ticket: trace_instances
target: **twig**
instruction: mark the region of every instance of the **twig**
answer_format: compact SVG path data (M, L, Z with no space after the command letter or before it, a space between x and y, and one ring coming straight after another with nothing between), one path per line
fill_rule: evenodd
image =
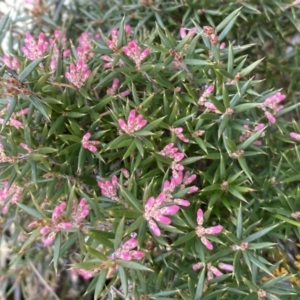
M40 281L49 292L56 300L60 300L60 299L53 290L48 284L42 277L41 275L35 267L31 261L29 262L30 266Z

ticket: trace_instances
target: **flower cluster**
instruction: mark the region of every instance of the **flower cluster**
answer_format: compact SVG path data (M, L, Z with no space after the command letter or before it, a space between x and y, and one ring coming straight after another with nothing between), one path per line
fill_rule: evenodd
M90 211L90 208L88 204L87 205L87 200L84 198L82 198L78 205L77 205L75 201L73 201L72 210L72 217L74 221L75 225L79 226L81 225L83 220L87 217Z
M10 55L3 55L2 59L3 59L4 64L8 67L14 70L19 70L21 65L20 64L19 60L15 57L11 57Z
M207 102L207 100L211 94L212 94L214 90L214 86L212 84L205 89L203 93L200 97L198 101L198 105L200 106L204 106L210 110L217 110L213 104L209 102Z
M83 61L86 62L90 60L94 55L95 54L91 51L93 46L92 39L92 33L88 32L83 32L79 38L78 40L79 46L76 48L78 59Z
M112 254L111 258L114 259L120 259L128 261L133 260L138 260L142 259L145 255L143 251L133 250L133 249L137 247L138 243L138 241L136 237L132 237L124 243Z
M79 89L83 86L85 82L89 77L91 73L91 70L88 69L88 65L84 63L84 61L79 59L76 63L77 64L70 64L70 68L69 72L66 72L65 75L68 80L77 88Z
M93 152L97 152L96 144L97 145L101 143L98 141L90 141L89 139L91 138L91 134L89 133L87 133L83 136L82 141L82 147L89 150L89 151Z
M171 219L167 216L176 214L180 208L178 205L173 205L165 206L161 207L164 202L166 198L166 197L165 193L161 192L156 198L152 197L149 198L145 206L144 215L144 217L148 222L149 227L154 234L154 235L159 236L161 235L161 232L155 221L168 225L171 224Z
M17 118L28 113L29 109L27 108L15 113L12 113L9 119L6 124L10 126L14 127L18 129L19 128L24 128L23 125L23 123L21 121L17 120ZM2 124L4 123L4 119L2 118L0 118L0 124ZM8 109L8 107L10 106L7 106L7 108L1 111L4 112Z
M69 229L73 226L71 222L65 222L61 220L61 217L66 207L66 203L64 202L54 208L52 215L51 224L45 226L40 229L40 233L44 236L48 235L47 236L44 241L43 243L44 247L50 246L53 242L57 233L62 230Z
M266 124L260 123L252 127L254 128L252 130L248 124L247 126L247 124L243 126L247 131L243 132L239 137L240 141L244 141L248 139L250 137L256 132L264 128ZM259 140L255 140L253 144L259 146L263 143ZM263 138L265 135L264 131L259 138Z
M183 128L182 127L172 128L171 126L170 130L175 133L177 137L181 140L186 143L189 142L189 139L185 137L183 133L181 132L183 132Z
M61 52L58 45L59 45L65 50L62 50L62 55L63 57L67 57L69 56L71 51L69 49L65 49L67 40L66 36L62 31L58 30L54 30L54 39L49 39L49 42L52 46L52 55L50 63L50 67L53 71L54 70L57 68L58 61L61 55Z
M191 38L197 33L197 27L187 28L182 28L184 27L180 28L180 36L183 40L187 35Z
M210 26L203 26L203 31L205 35L213 45L216 45L218 42L218 37L216 32L214 28Z
M107 89L107 94L113 96L117 94L117 90L119 86L119 79L114 77L112 86ZM125 97L129 95L130 94L130 90L128 89L124 91L119 94L121 96Z
M49 42L45 39L45 34L41 32L39 35L38 41L35 40L30 33L26 33L25 38L25 43L23 47L22 46L22 50L24 54L28 59L33 60L43 57L47 51L49 46Z
M180 171L183 171L184 169L183 165L179 163L183 158L184 158L185 154L181 152L180 153L177 147L174 147L174 143L169 143L159 152L157 152L161 155L171 158L173 161L171 167L173 172L172 175L175 180L178 176L178 172Z
M283 106L279 104L287 97L285 95L280 93L281 92L278 92L273 95L268 97L264 102L259 105L259 109L260 107L265 113L266 118L267 118L270 123L275 123L276 121L276 113L282 109L284 107Z
M0 184L2 184L2 188L0 191L0 198L1 212L4 214L8 213L9 203L14 204L15 204L20 201L23 192L23 188L20 187L14 183L9 187L9 182L7 181L5 181Z
M133 40L129 42L127 46L122 47L123 52L134 61L138 70L141 68L141 62L148 56L150 52L150 48L146 48L146 49L142 51L141 47L138 46L137 41Z
M113 175L115 176L112 176L112 180L111 181L107 180L98 180L97 183L101 190L102 195L113 200L118 200L117 193L117 191L119 187L118 180L117 176Z
M211 263L207 263L207 264L200 262L195 264L192 267L194 271L198 270L206 266L207 270L207 280L209 280L213 279L214 275L216 277L222 276L223 274L218 268L219 268L226 271L232 272L233 270L233 266L229 264L221 263L219 263L217 268L211 265Z
M113 28L111 31L111 39L107 39L106 42L109 48L114 52L118 52L118 48L117 44L118 44L119 33L117 28ZM124 26L124 30L127 37L128 38L131 36L132 32L131 26L126 24Z
M196 233L199 238L200 236L201 241L208 250L212 250L213 249L213 245L212 244L205 235L207 234L211 235L215 235L220 233L223 229L223 226L219 225L206 228L203 227L204 220L203 213L202 209L198 209L197 214L197 222L198 226L196 228Z
M143 116L140 114L136 116L136 112L133 108L133 110L131 110L129 114L127 123L126 124L125 120L121 119L118 120L118 123L123 131L129 135L132 135L135 131L139 131L141 129L147 124L147 120L143 119Z

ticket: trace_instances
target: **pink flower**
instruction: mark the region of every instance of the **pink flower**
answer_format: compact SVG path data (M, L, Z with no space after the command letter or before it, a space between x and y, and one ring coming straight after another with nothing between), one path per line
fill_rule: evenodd
M88 215L90 211L90 208L88 204L87 205L87 200L84 198L82 198L78 205L78 207L75 201L73 201L72 212L72 217L74 220L77 226L79 226L82 222Z
M207 234L214 235L218 234L223 230L223 226L219 225L206 228L205 228L202 226L204 221L202 209L198 209L197 214L197 222L198 226L196 228L196 233L199 238L200 236L201 241L209 251L213 249L213 245L212 244L205 235Z
M150 52L150 48L146 48L146 49L142 51L142 49L138 46L137 41L133 40L129 42L127 46L123 47L122 48L123 52L135 62L137 69L140 69L142 60L143 60L148 56Z
M33 60L43 57L47 51L49 47L49 42L47 42L45 38L45 34L41 32L39 36L37 43L30 33L26 33L25 38L25 43L23 47L21 48L24 54L28 59Z
M23 192L23 188L20 187L14 183L9 187L8 188L9 184L8 181L3 181L5 182L1 182L2 188L1 190L0 188L0 206L2 206L1 211L4 214L8 213L9 203L14 204L15 204L20 201Z
M183 40L186 36L187 35L191 38L195 35L197 31L197 27L192 27L194 28L180 28L180 36Z
M118 179L115 175L113 176L111 181L105 180L107 181L102 180L104 181L99 180L97 183L101 190L101 192L104 196L113 200L118 200L117 193L118 187L119 189Z
M123 119L119 119L118 122L122 130L126 133L130 135L134 133L135 131L139 131L141 129L147 124L147 120L143 119L143 117L141 114L137 116L136 115L136 111L133 109L132 109L129 114L127 124Z
M276 122L276 118L269 112L267 111L266 110L265 115L270 123L275 123Z
M89 140L91 136L91 134L90 133L86 133L83 137L82 140L82 144L83 148L87 149L92 152L97 152L96 144L97 145L101 143L98 141L91 141Z
M166 216L174 215L177 213L180 208L178 205L173 205L165 206L161 207L166 198L166 197L165 193L160 193L157 198L151 197L148 200L145 206L144 215L144 217L148 222L149 227L154 234L154 235L159 236L161 235L161 232L155 221L168 225L171 224L171 219Z
M300 134L299 134L295 132L290 132L290 137L298 141L300 141Z
M3 55L3 61L7 67L8 67L14 70L19 70L21 65L20 64L19 60L15 57L12 57L8 55Z
M137 247L138 243L137 238L133 237L132 237L124 243L116 250L112 256L113 258L117 258L128 261L133 260L138 260L142 259L145 255L143 251L131 250Z
M47 236L43 242L44 246L45 247L49 246L54 242L56 234L60 231L63 230L69 229L73 227L72 223L68 222L61 221L62 219L61 217L66 207L66 203L64 202L54 208L53 211L52 215L51 224L45 226L40 229L40 234L44 236L48 235Z
M83 60L78 60L76 64L76 65L72 63L70 66L70 68L69 72L66 72L65 75L68 80L77 88L79 89L83 86L85 82L89 77L91 73L91 70L88 69L88 65L83 62Z
M211 263L203 264L205 263L200 262L195 264L192 267L194 271L196 271L202 268L206 265L207 269L207 280L209 280L213 279L214 275L216 277L222 276L223 274L219 269L211 265ZM218 267L226 271L230 271L231 273L233 270L233 266L228 264L220 263L219 263Z
M112 95L113 96L117 94L117 90L119 86L119 80L118 78L114 78L113 83L111 87L107 89L107 93L108 95ZM130 94L130 90L128 90L130 89L126 90L120 93L120 95L125 97L129 95Z
M225 48L226 47L226 43L224 42L223 41L220 45L220 48L221 50Z
M205 102L204 105L208 110L209 111L210 111L217 114L221 114L221 111L218 110L214 104L209 102Z
M213 85L209 85L211 86L208 86L201 96L198 101L198 105L204 105L206 102L208 97L212 94L214 90L214 86ZM215 110L215 107L214 108Z
M177 137L181 140L186 143L189 142L189 139L185 137L183 133L182 134L183 129L182 127L172 128L171 126L170 130L175 133Z

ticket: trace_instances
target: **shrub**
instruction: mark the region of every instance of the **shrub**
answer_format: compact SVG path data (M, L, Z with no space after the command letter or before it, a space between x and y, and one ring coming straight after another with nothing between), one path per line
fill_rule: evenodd
M295 33L295 23L299 14L297 3L254 1L247 3L221 4L217 1L204 1L201 8L197 1L172 2L173 6L164 6L164 2L145 1L95 2L48 5L38 1L29 9L37 25L17 39L17 25L6 14L0 24L1 32L11 32L10 53L3 54L1 113L1 252L1 292L4 298L13 293L28 299L67 299L84 297L134 299L298 299L299 291L294 258L290 249L287 256L286 273L274 276L278 263L275 249L285 250L285 243L294 246L299 236L299 210L298 198L300 129L297 120L297 83L293 76L297 69L293 61L298 51L296 46L290 53L275 43L285 44L287 35ZM279 79L289 74L288 86L281 86ZM275 16L270 24L263 26L271 14ZM270 50L266 58L262 57L267 45ZM68 16L64 24L60 19Z

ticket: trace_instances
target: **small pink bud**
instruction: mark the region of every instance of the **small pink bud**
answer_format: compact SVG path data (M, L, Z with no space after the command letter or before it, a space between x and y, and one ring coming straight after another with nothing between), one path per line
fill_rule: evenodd
M219 233L223 230L223 226L219 225L215 226L213 226L205 229L205 233L208 234L215 235Z
M165 216L161 215L157 216L154 216L154 219L159 222L167 225L171 224L171 219Z
M219 263L218 266L220 268L227 271L231 271L232 273L233 269L233 265L223 263Z
M200 262L195 264L192 266L192 267L194 271L196 271L202 268L204 265L204 264Z
M122 249L126 250L130 250L136 247L137 247L138 243L138 242L137 238L131 238L125 242L122 246Z
M161 214L166 215L174 215L179 211L180 207L177 205L169 205L171 206L166 206L160 209Z
M202 225L204 220L203 217L203 213L202 209L198 209L197 214L197 223L198 225Z
M141 259L145 256L144 252L140 251L131 251L132 259L140 260Z
M215 267L211 266L209 269L214 275L218 277L223 275L223 273Z
M72 224L69 222L63 222L58 224L57 223L57 228L64 230L72 228Z
M48 236L44 241L43 246L44 244L44 247L50 246L54 241L56 235L55 232L51 232Z
M270 123L275 123L276 122L276 118L270 113L266 111L265 114L265 115Z
M299 134L295 132L290 132L290 137L298 141L300 141L300 134Z
M190 202L188 200L182 199L175 199L175 201L174 199L175 203L181 206L186 206L184 207L190 206Z
M40 229L40 234L45 235L46 235L51 231L51 227L47 226L45 226Z
M188 190L187 194L189 194L194 193L198 191L198 187L194 186L193 186Z
M150 220L148 223L150 229L153 233L154 235L159 236L161 235L161 232L159 228L155 222L156 221Z
M211 242L205 237L203 237L205 236L201 237L201 241L208 250L213 250L213 246Z

